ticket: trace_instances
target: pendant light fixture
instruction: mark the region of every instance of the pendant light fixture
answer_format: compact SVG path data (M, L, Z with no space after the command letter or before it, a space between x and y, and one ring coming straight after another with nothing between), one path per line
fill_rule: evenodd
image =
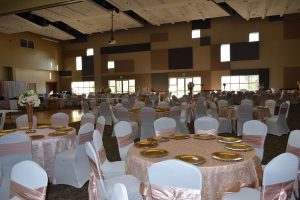
M112 9L111 16L111 37L108 43L111 45L116 44L116 40L114 38L114 19L113 21L114 13L114 9Z

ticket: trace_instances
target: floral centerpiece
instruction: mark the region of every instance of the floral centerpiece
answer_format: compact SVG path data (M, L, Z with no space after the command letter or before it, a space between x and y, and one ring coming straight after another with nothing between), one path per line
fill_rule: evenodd
M27 110L28 122L28 126L29 126L27 131L25 132L28 133L34 133L35 131L33 127L33 107L39 107L40 103L40 101L38 97L38 94L33 90L28 90L30 91L25 91L21 93L19 97L18 104L21 106L26 106Z

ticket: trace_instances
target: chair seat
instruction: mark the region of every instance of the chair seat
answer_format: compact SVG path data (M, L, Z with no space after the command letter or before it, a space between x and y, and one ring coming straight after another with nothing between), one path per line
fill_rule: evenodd
M242 188L239 192L229 193L224 194L222 200L260 200L261 191L260 193L260 191L256 189L250 188L244 187L246 188Z
M105 161L101 166L102 171L105 179L106 179L118 176L125 175L125 161L117 161L113 162Z

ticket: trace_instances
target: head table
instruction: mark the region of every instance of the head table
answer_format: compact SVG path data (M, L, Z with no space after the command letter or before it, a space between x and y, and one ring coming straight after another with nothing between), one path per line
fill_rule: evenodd
M206 159L206 162L197 166L202 170L203 178L202 196L207 200L220 200L224 192L229 191L236 191L245 186L257 187L259 186L259 182L256 170L256 154L254 150L243 152L235 152L240 154L243 158L241 161L222 161L212 158L212 152L225 151L234 152L229 150L225 150L223 143L219 143L217 139L211 140L202 140L194 139L191 134L191 138L182 140L177 140L171 139L166 142L161 142L156 148L164 149L168 151L168 155L164 157L151 158L142 156L140 153L143 149L132 146L129 150L126 160L126 173L134 175L143 182L147 184L147 168L153 163L169 159L174 159L175 156L183 154L200 155Z

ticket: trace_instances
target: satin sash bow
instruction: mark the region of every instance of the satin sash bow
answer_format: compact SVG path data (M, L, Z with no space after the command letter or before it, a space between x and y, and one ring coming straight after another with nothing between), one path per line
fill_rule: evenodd
M265 139L265 136L257 135L244 135L242 138L243 142L250 144L253 148L263 148Z
M151 184L150 186L151 188L151 195L153 200L173 200L171 199L178 200L201 200L201 190L186 188L177 187L167 186L159 186Z
M216 129L206 130L196 129L196 134L206 134L217 135L218 134L218 130Z
M101 163L102 165L103 163L106 159L107 159L105 150L103 146L102 146L98 152L99 159Z
M43 187L35 189L28 188L12 180L11 181L10 190L11 195L10 193L11 198L15 196L21 199L22 200L28 200L26 199L35 200L44 200L46 196L46 187Z
M12 143L0 144L0 157L5 156L10 156L18 154L31 154L31 141L26 141L24 142Z
M117 137L117 141L119 148L126 146L134 142L134 141L133 137L134 138L132 133L129 133L129 134L122 137Z
M156 135L159 136L170 136L171 134L175 134L176 132L176 128L175 127L173 128L165 129L163 130L155 131Z
M264 200L287 200L290 198L293 191L293 188L295 180L291 180L283 183L280 183L272 185L268 185L263 187L261 199Z
M78 139L79 144L83 144L88 141L92 141L93 137L92 139L92 132L87 132L89 133L84 133L79 135L79 141Z

